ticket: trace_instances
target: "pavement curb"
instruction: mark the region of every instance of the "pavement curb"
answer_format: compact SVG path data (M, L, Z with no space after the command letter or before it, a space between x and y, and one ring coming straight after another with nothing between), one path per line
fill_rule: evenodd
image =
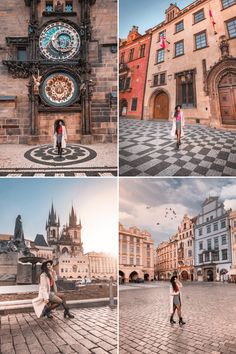
M0 302L0 315L2 316L10 314L32 312L33 310L32 300L30 299L28 300L24 300L6 301ZM74 308L85 308L96 307L109 306L110 304L110 299L108 298L99 298L97 299L73 300L71 300L67 301L67 303L71 309ZM116 308L118 302L117 298L114 298L114 303Z

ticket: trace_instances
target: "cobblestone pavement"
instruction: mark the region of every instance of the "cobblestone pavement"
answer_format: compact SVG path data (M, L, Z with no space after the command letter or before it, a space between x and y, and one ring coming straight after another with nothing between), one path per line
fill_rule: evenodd
M119 299L120 306L119 317L120 315L119 332L119 354L132 353L137 353L152 354L157 353L166 354L170 353L175 354L236 354L236 308L235 304L236 288L236 284L200 283L184 283L182 292L183 298L182 314L186 323L183 327L179 327L179 324L170 325L169 320L169 282L164 282L159 285L151 287L139 286L139 289L121 291ZM176 318L177 323L177 313Z
M0 177L45 177L56 176L61 177L65 176L69 177L90 176L113 176L117 175L117 144L108 144L93 144L88 146L76 144L68 144L67 148L63 150L62 158L57 155L57 150L50 145L37 146L1 144L0 147Z
M198 124L186 125L185 130L185 136L182 140L179 150L176 149L176 141L170 136L171 126L171 122L163 121L139 121L131 119L120 118L120 143L119 147L120 160L119 164L120 168L119 172L121 176L236 176L236 132L225 131L209 128Z
M75 316L74 320L64 319L62 311L54 311L54 319L37 319L34 313L10 315L1 317L1 348L0 352L3 354L57 354L61 353L66 354L78 353L81 354L104 354L108 353L113 354L117 354L117 320L116 309L111 309L108 307L99 307L95 308L73 309L72 312Z

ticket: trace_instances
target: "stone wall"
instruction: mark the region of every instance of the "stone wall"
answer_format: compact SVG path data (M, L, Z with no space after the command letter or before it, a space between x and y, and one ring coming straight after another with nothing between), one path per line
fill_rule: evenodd
M29 79L14 79L8 72L7 67L2 64L2 60L13 59L15 53L12 47L7 46L5 37L28 37L29 7L25 7L25 1L10 0L6 2L0 2L0 143L27 143L31 144L51 142L51 128L53 125L54 118L59 116L56 112L51 113L39 112L39 134L36 140L31 134L31 111L28 95L28 89ZM91 18L93 29L92 38L89 47L89 59L92 65L92 76L96 84L92 99L92 133L94 141L103 142L116 141L116 134L117 106L115 100L111 103L110 96L111 92L116 92L117 86L117 53L111 53L111 46L117 42L117 1L113 0L97 0L95 4L91 8ZM67 126L69 135L68 142L80 142L82 138L81 133L81 113L69 112L64 112L62 115L66 122L68 122ZM38 9L41 13L44 10L45 2L41 1L38 5ZM47 17L42 18L39 13L39 23L41 24L50 19ZM74 9L78 14L79 8L78 1L74 1ZM76 21L77 17L73 17L71 21Z

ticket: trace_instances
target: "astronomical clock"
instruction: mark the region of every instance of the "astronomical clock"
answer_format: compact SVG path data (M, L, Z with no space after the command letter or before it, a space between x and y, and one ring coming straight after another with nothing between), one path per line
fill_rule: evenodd
M72 58L79 52L80 48L80 36L77 30L69 24L61 22L54 22L54 23L47 25L41 33L39 40L39 46L41 54L46 58L50 60L57 61L64 61Z
M78 119L78 122L73 121L73 126L78 126L73 133L74 137L81 126L82 134L87 135L91 134L91 104L92 90L91 65L89 62L89 45L92 29L91 25L90 12L91 6L95 4L96 0L65 1L57 1L43 2L42 6L39 6L40 0L25 0L26 6L30 7L30 19L28 29L28 37L8 37L7 42L9 46L15 46L15 52L22 48L26 48L26 53L19 52L22 58L14 60L8 60L4 62L8 67L10 73L16 78L29 78L29 98L31 107L29 111L32 135L41 136L46 132L40 127L51 125L56 113L57 119L64 119L65 116L70 122L74 119Z

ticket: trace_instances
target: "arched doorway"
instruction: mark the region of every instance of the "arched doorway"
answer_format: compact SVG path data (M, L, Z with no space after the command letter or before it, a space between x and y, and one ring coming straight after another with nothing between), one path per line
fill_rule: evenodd
M144 274L144 279L145 281L149 281L149 274L145 273L147 274Z
M138 273L134 271L130 274L129 278L129 282L131 282L135 281L138 277Z
M167 94L163 91L156 94L154 101L153 114L153 119L168 119L169 117L169 99Z
M120 101L119 108L119 112L120 116L126 116L127 114L128 107L128 103L126 99L121 99Z
M181 272L181 277L183 281L187 281L189 279L188 272L185 270Z
M234 73L228 73L220 80L218 88L219 92L219 98L221 115L223 124L236 125L236 74Z
M120 271L119 272L119 284L124 284L125 280L125 276L124 272Z
M207 270L207 281L209 282L213 281L213 271L211 270Z

